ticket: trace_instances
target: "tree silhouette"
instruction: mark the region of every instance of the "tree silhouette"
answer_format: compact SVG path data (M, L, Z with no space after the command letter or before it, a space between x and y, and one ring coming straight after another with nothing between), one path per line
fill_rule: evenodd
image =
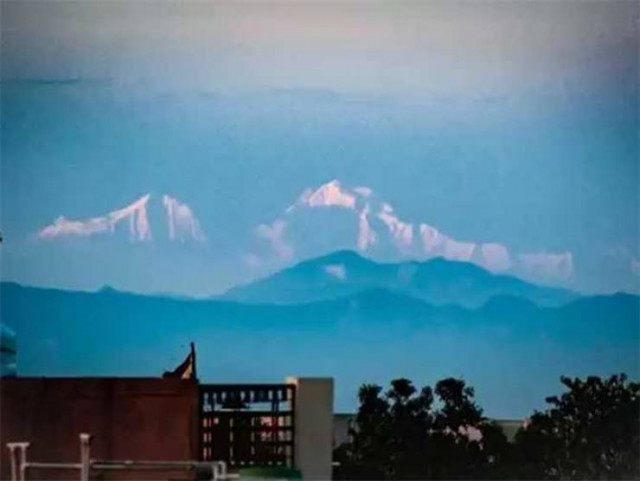
M568 391L561 395L547 398L550 408L544 412L535 412L516 436L515 443L509 443L500 427L486 418L474 398L474 390L462 380L450 378L439 381L433 391L427 386L419 392L408 379L395 379L386 393L378 385L363 385L359 392L360 405L351 434L352 441L337 448L334 459L341 465L335 474L336 479L634 479L640 479L640 383L629 382L623 374L604 380L593 376L585 380L561 378Z
M471 477L495 476L497 472L493 467L503 456L498 450L506 446L506 439L500 429L488 423L473 400L473 389L465 385L464 381L449 378L439 382L435 390L441 409L433 410L434 394L429 386L418 391L408 379L398 379L391 382L391 388L383 395L381 386L371 385L362 386L359 392L360 407L355 419L355 425L351 431L352 442L339 447L335 453L335 458L341 465L335 476L343 479L461 479Z
M474 389L466 385L463 380L448 378L438 382L435 391L442 404L441 408L436 412L431 444L429 477L437 479L475 479L500 477L501 471L498 466L504 461L507 441L501 429L483 416L483 412L474 399Z
M520 471L519 475L523 478L578 479L640 479L640 383L627 382L626 375L613 375L605 381L597 377L588 377L586 381L562 377L561 382L569 389L563 395L546 398L552 407L545 412L536 412L531 418L529 426L516 435L516 449Z

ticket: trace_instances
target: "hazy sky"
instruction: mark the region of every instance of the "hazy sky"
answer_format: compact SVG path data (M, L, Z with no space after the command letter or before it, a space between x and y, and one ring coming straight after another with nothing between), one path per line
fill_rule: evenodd
M31 284L90 289L106 284L136 291L167 291L204 295L260 274L243 263L258 225L271 222L306 189L336 178L346 184L370 187L408 222L427 222L456 238L501 243L518 252L572 253L573 273L564 284L586 292L637 291L640 273L638 134L638 3L608 1L512 2L230 2L2 1L2 278ZM62 215L69 219L90 219L126 206L148 192L159 204L166 193L189 210L176 208L176 222L197 218L204 240L196 243L134 242L119 236L67 236L44 242L36 233ZM149 212L152 227L160 214Z

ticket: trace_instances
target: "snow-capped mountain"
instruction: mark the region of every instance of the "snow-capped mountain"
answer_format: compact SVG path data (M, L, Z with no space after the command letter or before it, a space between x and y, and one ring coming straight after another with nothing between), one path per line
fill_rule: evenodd
M239 248L233 253L244 258L247 267L255 273L256 268L266 271L329 252L346 249L355 250L373 259L385 261L424 260L439 257L449 260L473 263L493 273L506 273L542 283L563 283L571 278L573 271L573 257L571 252L518 252L499 240L486 242L457 238L426 222L406 219L388 202L380 198L369 186L345 186L338 180L333 180L313 189L305 189L294 202L283 210L281 215L270 222L257 226L249 244ZM127 232L131 243L146 243L162 239L182 243L202 243L208 240L190 205L168 195L157 196L146 194L128 205L99 216L86 219L71 219L61 216L38 232L37 237L42 240L52 240L68 236L85 237ZM239 247L243 244L242 238L236 238Z
M306 189L293 204L284 210L283 214L269 224L260 225L256 230L257 236L268 244L273 256L285 261L316 255L322 252L344 248L355 249L370 256L386 259L408 258L421 259L440 257L449 260L472 262L492 272L510 272L532 279L544 281L567 281L573 274L573 257L571 252L556 253L544 252L527 253L515 252L502 242L478 242L467 239L458 239L425 222L411 222L401 217L389 203L382 200L370 188L363 186L347 187L338 180L333 180L315 189ZM333 238L333 244L323 245L320 251L309 251L309 244L326 237ZM321 212L325 213L316 219L311 217Z
M41 229L38 233L38 238L44 240L50 240L67 236L88 236L112 234L122 225L126 225L131 242L149 242L153 240L152 230L148 212L151 202L156 199L150 194L146 194L125 207L109 212L108 214L83 220L72 220L62 216L58 217L53 223ZM168 239L172 241L185 242L189 241L204 242L206 237L201 228L198 220L189 206L170 196L164 194L162 201L166 223L165 231Z

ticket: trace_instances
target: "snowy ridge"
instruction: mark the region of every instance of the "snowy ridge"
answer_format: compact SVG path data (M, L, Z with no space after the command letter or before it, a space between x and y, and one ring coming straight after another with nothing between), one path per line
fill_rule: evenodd
M114 233L118 225L124 223L128 225L129 238L131 242L149 242L153 240L147 209L151 198L151 194L146 194L123 208L115 210L105 215L84 220L70 220L63 216L58 217L53 224L44 227L38 232L37 237L42 240L51 240L62 237L75 236L90 236ZM168 236L170 240L184 242L189 240L203 242L206 238L199 224L190 207L174 198L165 195L163 198L168 226Z
M420 258L442 257L448 260L472 262L494 272L515 272L544 280L568 280L573 274L573 257L571 252L555 253L544 252L528 253L514 253L505 245L498 242L480 243L469 240L460 240L446 234L426 222L414 223L403 220L389 203L379 200L370 187L360 186L352 188L345 187L339 180L335 179L314 189L305 189L296 202L287 208L284 213L270 224L263 224L257 227L256 234L270 245L273 254L283 260L289 260L294 257L295 249L287 235L287 229L294 216L301 216L306 210L331 208L354 212L354 220L357 224L357 238L353 240L355 247L362 252L374 250L384 241L393 246L398 254L413 254Z

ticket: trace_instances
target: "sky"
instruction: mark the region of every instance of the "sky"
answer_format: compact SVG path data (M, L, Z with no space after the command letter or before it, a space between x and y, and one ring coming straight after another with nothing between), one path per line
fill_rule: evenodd
M283 236L292 234L287 210L306 189L313 191L337 178L342 189L367 188L405 224L434 226L449 239L504 248L522 267L513 274L587 293L640 292L639 62L638 3L609 1L487 2L331 1L271 2L131 2L87 1L2 2L1 194L2 280L88 291L107 285L131 291L207 296L278 269L317 252L289 239L283 251ZM348 244L340 223L318 226L319 219L298 208L295 223L311 230L300 239L332 238L322 248ZM525 263L542 264L545 276L525 271ZM559 276L547 267L560 259L564 266ZM397 251L377 252L387 260Z

